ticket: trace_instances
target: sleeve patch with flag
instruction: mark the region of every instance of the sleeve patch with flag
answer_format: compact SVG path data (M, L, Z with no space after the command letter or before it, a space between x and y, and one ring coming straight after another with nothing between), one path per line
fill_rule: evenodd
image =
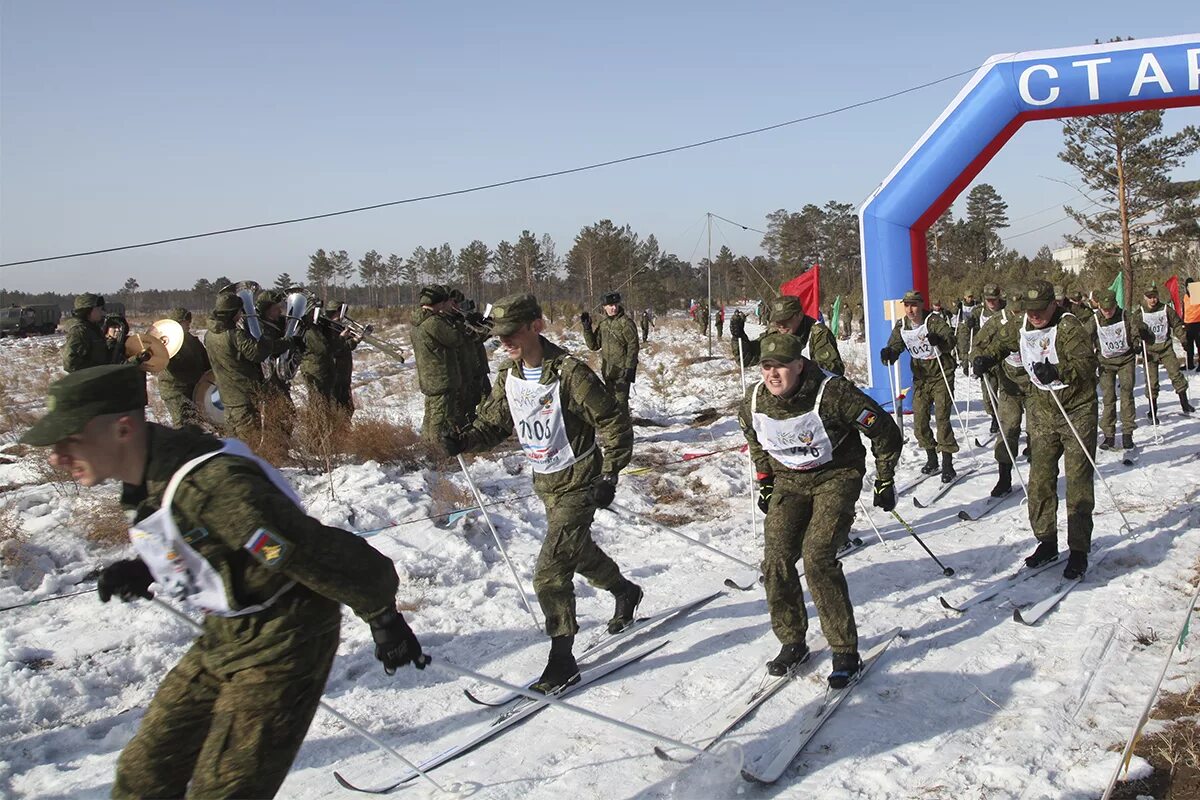
M267 566L274 566L280 562L290 550L293 545L276 533L265 528L259 528L253 533L244 546L257 560Z
M857 415L855 423L865 430L870 428L876 423L877 415L871 409L865 408Z

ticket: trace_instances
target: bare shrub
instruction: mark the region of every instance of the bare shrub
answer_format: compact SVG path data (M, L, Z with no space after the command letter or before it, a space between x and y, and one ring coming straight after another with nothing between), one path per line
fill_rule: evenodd
M15 571L23 569L30 565L31 557L27 549L28 537L21 524L20 517L11 504L5 503L0 506L0 566L5 574L12 575Z
M299 409L292 438L293 450L297 461L307 469L320 468L327 472L331 471L343 451L350 424L348 416L340 405L331 401L324 395L310 391L307 402Z
M440 474L433 474L427 482L429 496L432 502L432 508L435 515L446 514L475 504L474 495L467 489L458 486Z
M290 440L296 421L296 408L289 395L276 391L267 391L258 400L259 420L259 429L253 441L246 443L262 458L275 466L286 466L294 463L290 450Z
M124 511L116 498L108 497L90 497L76 502L72 515L72 525L89 542L103 548L117 547L128 543L128 522Z
M384 419L361 417L353 420L343 450L354 460L360 462L371 460L386 464L397 464L409 470L441 462L442 455L435 444L422 439L419 432L410 425L394 423Z
M80 488L73 479L69 470L55 465L50 462L48 452L42 451L34 454L28 465L34 478L32 482L36 485L50 485L57 494L63 497L75 497L79 495Z

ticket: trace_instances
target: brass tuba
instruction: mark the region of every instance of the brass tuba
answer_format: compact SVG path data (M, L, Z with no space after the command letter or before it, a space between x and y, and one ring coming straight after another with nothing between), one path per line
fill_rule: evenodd
M289 289L285 302L285 324L282 336L285 340L294 341L303 333L302 327L310 304L309 297L300 286ZM272 368L276 377L285 382L290 382L298 370L303 353L301 348L293 347L284 353L271 359Z
M260 285L254 281L240 281L240 282L226 286L219 290L221 294L228 293L235 294L241 299L243 306L243 317L241 323L245 332L257 341L261 339L262 334L261 323L258 316L254 298L261 289Z

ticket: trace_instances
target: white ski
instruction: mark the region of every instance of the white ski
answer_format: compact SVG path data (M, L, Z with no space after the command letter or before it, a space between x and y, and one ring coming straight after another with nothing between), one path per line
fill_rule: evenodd
M537 713L547 707L547 703L522 697L522 701L510 709L498 715L489 723L483 726L462 742L422 762L419 766L423 772L428 772L482 744L512 726ZM626 655L582 672L579 682L553 694L553 698L560 699L617 670L643 658L667 644L663 641L645 646ZM357 792L373 794L386 794L417 777L418 772L410 770L392 783L381 788L367 788L354 785L336 771L332 774L342 787Z
M724 593L718 591L697 597L686 603L666 610L652 616L638 619L616 634L610 634L604 631L596 635L591 642L577 657L577 662L583 662L610 650L623 641L647 629L698 607ZM463 692L467 699L476 704L493 707L503 706L523 696L509 692L492 699L485 699L465 688ZM540 675L527 679L522 685L530 686L539 679Z
M938 491L924 502L920 501L915 495L913 498L913 502L916 507L924 509L930 507L947 493L962 480L975 473L979 467L972 467L956 475L954 479L948 483L944 483Z
M1086 577L1086 573L1078 579L1061 578L1052 591L1042 600L1032 605L1014 610L1013 617L1014 621L1029 625L1033 625L1050 611ZM1100 565L1111 551L1111 548L1106 548L1088 566L1089 571Z
M988 496L982 504L976 503L971 510L959 510L958 517L964 521L976 521L987 515L1009 499L1018 496L1024 492L1023 488L1016 486L1007 493L999 497Z
M945 609L962 613L971 607L1005 592L1012 588L1059 563L1058 557L1033 569L1021 565L1015 574L996 579L986 584L975 594L966 600L958 603L953 603L947 600L945 596L939 595L939 601Z
M807 710L801 719L788 725L789 732L774 752L752 766L743 766L742 775L748 781L765 784L775 783L792 762L856 686L860 684L869 670L891 643L902 632L899 627L884 634L882 641L873 647L864 657L861 670L843 689L827 690L824 698Z

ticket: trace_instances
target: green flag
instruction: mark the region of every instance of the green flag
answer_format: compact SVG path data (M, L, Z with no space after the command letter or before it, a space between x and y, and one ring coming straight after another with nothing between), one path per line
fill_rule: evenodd
M833 305L830 323L830 329L836 338L839 334L839 323L841 303L841 297L837 296Z
M1116 278L1108 288L1113 291L1116 296L1118 305L1121 309L1125 309L1125 301L1123 281L1123 272L1119 272Z

